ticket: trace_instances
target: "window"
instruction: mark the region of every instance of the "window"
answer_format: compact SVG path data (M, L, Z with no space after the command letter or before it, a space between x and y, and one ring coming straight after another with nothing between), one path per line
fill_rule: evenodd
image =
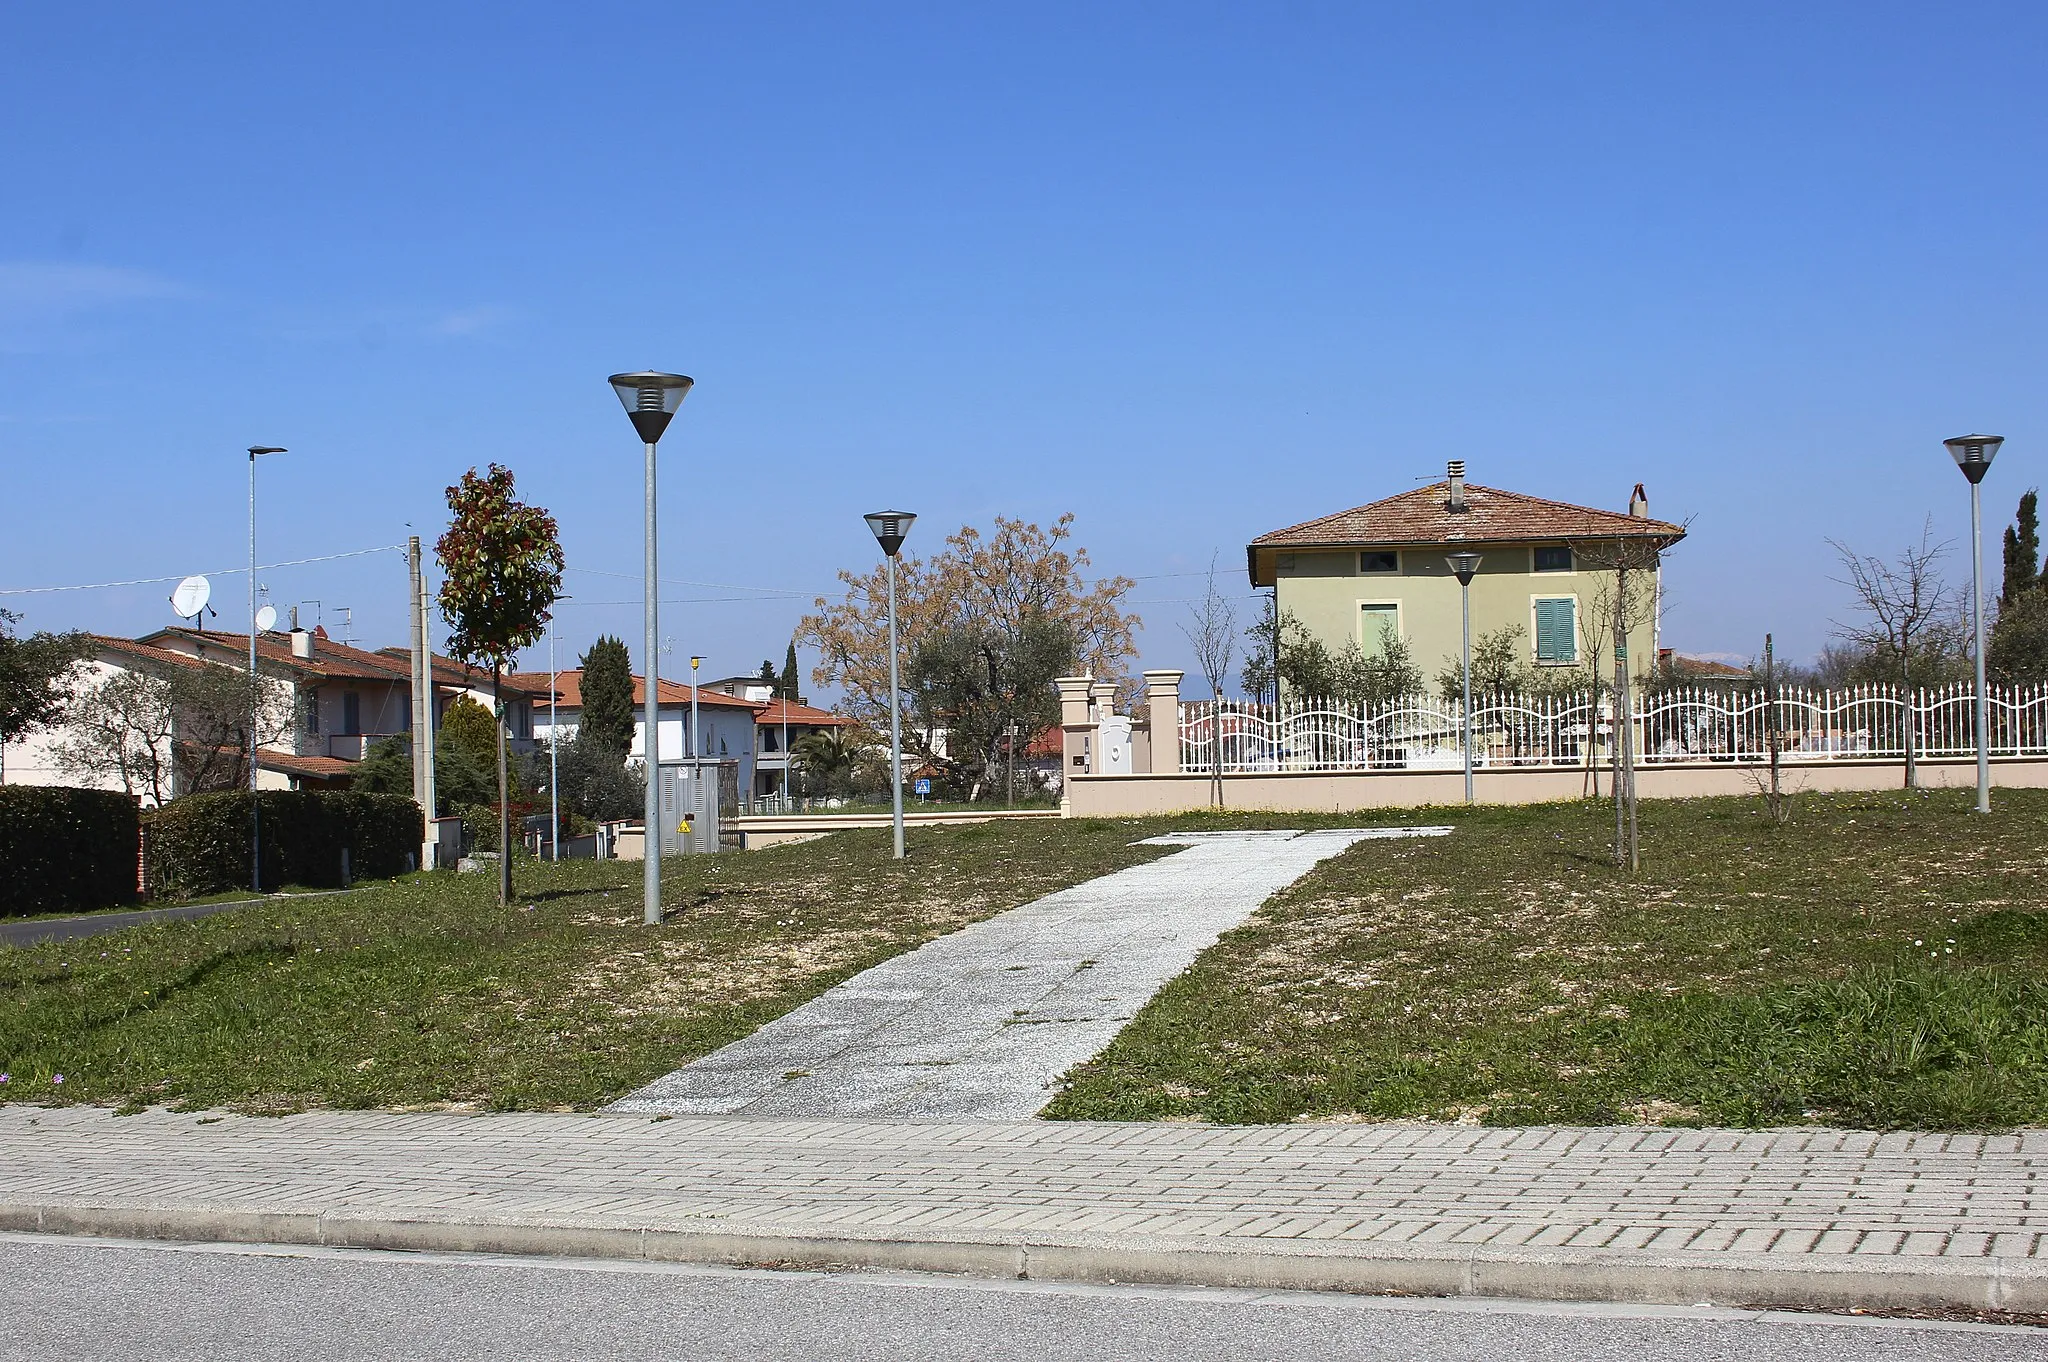
M1574 572L1572 549L1567 545L1541 546L1534 549L1533 570L1538 573L1551 572Z
M360 709L360 695L353 690L342 693L342 735L353 736L361 733Z
M1540 664L1570 664L1576 662L1576 641L1575 598L1545 598L1534 601L1536 661Z
M1397 551L1365 551L1360 554L1360 572L1366 574L1390 574L1399 572L1399 556Z
M1367 603L1361 605L1360 647L1369 658L1383 656L1388 640L1399 638L1399 606L1394 603Z
M305 716L306 730L309 735L316 737L320 735L320 705L318 691L305 694L302 702Z

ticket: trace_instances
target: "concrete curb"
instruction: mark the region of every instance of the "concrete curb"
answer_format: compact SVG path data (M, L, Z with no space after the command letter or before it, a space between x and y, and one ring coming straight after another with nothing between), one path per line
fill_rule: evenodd
M1717 1252L1669 1254L1573 1249L1506 1250L1438 1244L1424 1246L1124 1235L992 1235L813 1233L798 1227L753 1226L707 1220L639 1222L593 1217L465 1217L440 1211L342 1207L313 1211L79 1200L0 1204L0 1230L114 1238L577 1257L809 1269L860 1268L1051 1281L1680 1305L1792 1306L1819 1309L1949 1307L2048 1313L2048 1262L2011 1256L1970 1259Z

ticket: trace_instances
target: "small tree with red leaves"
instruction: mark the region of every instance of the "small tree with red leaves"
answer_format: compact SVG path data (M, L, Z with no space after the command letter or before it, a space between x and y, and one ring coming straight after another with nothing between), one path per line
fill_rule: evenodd
M516 500L512 471L493 462L481 477L473 467L445 494L453 519L435 549L445 578L439 594L440 611L450 627L449 653L464 662L490 666L497 733L497 784L500 825L499 899L503 907L512 897L510 861L511 835L502 675L519 651L544 637L554 603L559 599L564 560L554 518L543 509Z

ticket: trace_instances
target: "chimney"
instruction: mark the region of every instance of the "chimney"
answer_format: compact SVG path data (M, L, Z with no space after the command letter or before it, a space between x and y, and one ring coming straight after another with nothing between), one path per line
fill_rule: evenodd
M292 655L297 659L310 660L314 655L314 646L313 635L301 629L294 628L290 633Z
M1465 462L1461 459L1449 460L1447 467L1448 479L1448 493L1447 508L1450 512L1461 514L1469 510L1465 497Z
M1643 483L1635 484L1629 503L1628 513L1631 517L1647 519L1647 497Z

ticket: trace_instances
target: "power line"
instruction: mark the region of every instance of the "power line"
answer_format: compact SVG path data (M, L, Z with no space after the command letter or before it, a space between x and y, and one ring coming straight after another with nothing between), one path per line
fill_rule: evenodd
M0 588L0 596L53 593L105 589L181 581L188 573L160 577L107 582L26 588ZM405 545L388 545L275 563L259 565L257 571L324 562L390 551L404 551ZM233 567L205 574L210 577L243 574L249 572L247 567Z
M774 596L814 596L816 592L738 584L697 581L685 579L657 578L662 584L690 586L711 589L747 591ZM613 572L581 567L568 567L566 571L633 581L642 580L642 574Z

